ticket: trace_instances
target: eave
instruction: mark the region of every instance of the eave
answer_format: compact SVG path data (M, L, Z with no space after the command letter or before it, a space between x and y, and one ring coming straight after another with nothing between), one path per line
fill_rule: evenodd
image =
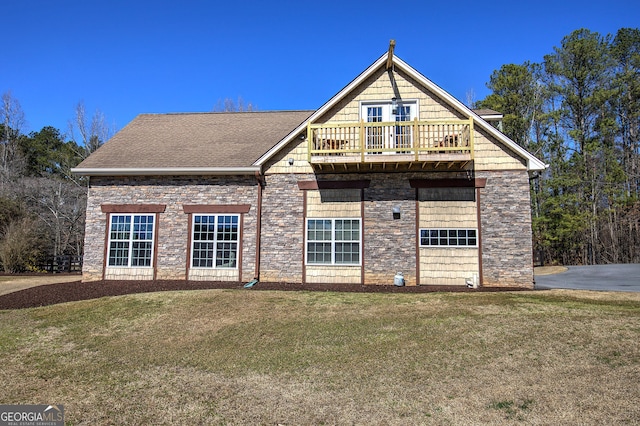
M158 168L75 168L71 169L71 173L81 176L184 176L205 175L209 176L222 175L226 176L233 175L254 175L261 172L261 166L252 166L248 167L180 167Z

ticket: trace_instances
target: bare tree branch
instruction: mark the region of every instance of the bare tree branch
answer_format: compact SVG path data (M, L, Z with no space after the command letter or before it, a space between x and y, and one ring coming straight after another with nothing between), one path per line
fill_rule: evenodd
M107 124L105 115L101 111L97 109L92 116L90 122L87 116L84 101L80 101L76 107L75 120L69 122L69 129L72 139L78 143L84 150L78 154L83 158L87 157L111 137L115 130ZM76 139L76 128L79 133L80 138Z

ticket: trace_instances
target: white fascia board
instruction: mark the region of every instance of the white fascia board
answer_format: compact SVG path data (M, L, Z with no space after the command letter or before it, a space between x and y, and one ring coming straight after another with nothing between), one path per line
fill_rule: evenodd
M261 172L261 167L252 166L250 167L188 167L182 168L178 167L172 168L72 168L71 173L82 176L172 176L195 175L253 175L257 172Z
M481 127L502 142L513 151L526 159L527 163L527 169L530 171L538 171L545 170L548 166L502 133L487 122L465 105L447 92L410 66L394 55L394 63L419 82L420 82L459 111L464 114L470 117L478 117L473 121Z
M482 114L483 115L478 114L480 117L487 121L499 120L504 118L505 117L501 114L486 115Z
M387 52L383 55L364 71L317 110L299 126L263 155L253 164L257 166L261 166L272 157L294 138L306 129L308 123L313 123L313 121L337 104L344 96L350 92L373 73L380 66L386 62L389 53Z

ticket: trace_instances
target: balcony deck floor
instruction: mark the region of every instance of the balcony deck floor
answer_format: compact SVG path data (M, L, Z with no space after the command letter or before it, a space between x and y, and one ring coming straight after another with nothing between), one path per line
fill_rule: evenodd
M432 153L419 154L417 160L415 154L365 154L364 157L359 154L318 155L313 155L310 160L311 164L351 164L362 163L367 164L372 163L376 164L389 163L395 164L400 163L425 162L429 163L448 162L460 162L471 161L471 153L448 153L430 152Z

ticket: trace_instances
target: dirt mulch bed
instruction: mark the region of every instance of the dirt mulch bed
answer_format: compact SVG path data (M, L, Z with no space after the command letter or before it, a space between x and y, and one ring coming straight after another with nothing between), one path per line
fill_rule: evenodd
M181 280L125 281L98 281L82 283L81 281L48 285L37 286L0 296L0 309L18 309L44 306L67 302L93 299L103 297L139 293L163 291L210 289L237 289L245 291L266 290L299 291L299 290L316 291L361 292L374 293L416 293L439 292L486 292L528 290L526 289L499 287L483 287L476 289L471 289L461 286L407 286L401 287L390 285L328 284L312 284L260 282L250 289L244 289L244 283L236 282L188 281Z

